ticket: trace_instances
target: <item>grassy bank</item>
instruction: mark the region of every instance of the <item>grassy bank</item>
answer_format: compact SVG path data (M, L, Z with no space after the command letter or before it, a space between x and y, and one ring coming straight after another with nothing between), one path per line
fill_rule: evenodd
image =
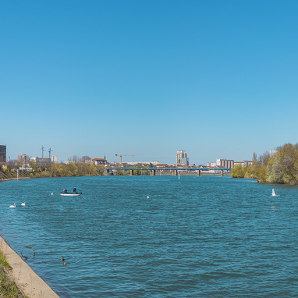
M6 272L12 269L10 265L8 263L3 253L0 250L0 297L11 298L21 298L28 297L23 295L16 285L14 281L11 280L8 276Z

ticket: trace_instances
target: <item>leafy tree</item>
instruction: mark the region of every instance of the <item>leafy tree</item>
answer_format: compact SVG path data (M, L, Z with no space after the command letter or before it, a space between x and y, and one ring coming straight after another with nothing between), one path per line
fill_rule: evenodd
M234 166L231 170L231 177L234 178L244 178L246 170L242 165L238 164Z

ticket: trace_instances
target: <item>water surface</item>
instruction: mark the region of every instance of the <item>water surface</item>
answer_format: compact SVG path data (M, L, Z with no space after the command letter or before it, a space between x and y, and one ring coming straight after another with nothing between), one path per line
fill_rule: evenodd
M274 186L279 197L271 197L272 186L258 184L253 180L214 176L183 176L179 178L170 176L102 176L96 177L50 178L14 181L0 183L0 233L16 252L29 256L27 263L62 297L252 297L298 297L298 240L297 235L298 187ZM71 191L74 186L84 194L78 198L62 197L58 194L64 187ZM25 246L32 246L36 252L35 258L31 250ZM61 260L62 255L67 261L66 267ZM17 209L9 208L16 201ZM21 202L26 202L26 207L21 207Z

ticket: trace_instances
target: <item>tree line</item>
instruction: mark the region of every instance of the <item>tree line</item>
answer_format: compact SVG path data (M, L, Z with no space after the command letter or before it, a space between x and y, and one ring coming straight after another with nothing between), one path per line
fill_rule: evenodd
M236 165L231 171L231 178L254 178L259 179L260 183L287 184L294 185L298 185L298 144L291 144L289 143L284 145L277 148L275 153L271 155L267 152L262 155L258 157L254 152L253 156L253 160L252 165L245 167L240 166L242 165Z
M1 163L0 166L0 179L10 179L17 178L17 169L19 169L19 178L34 178L57 177L64 177L87 176L97 176L105 174L105 166L97 166L92 163L90 158L86 157L78 158L75 156L66 163L49 163L45 161L39 162L32 160L29 161L27 167L23 167L22 161L12 160L6 163L5 167L1 168ZM150 171L143 167L143 170L133 170L134 175L150 175ZM129 170L114 170L111 172L115 175L129 175ZM136 167L141 167L141 164L137 164ZM90 162L83 162L88 161Z
M63 163L51 163L43 162L29 161L29 168L24 168L23 170L19 170L19 176L22 177L38 178L47 177L63 177L86 176L94 176L103 175L105 170L104 166L97 166L92 163L73 162ZM12 162L7 163L6 167L0 169L0 178L17 178L17 170L20 166L19 162Z

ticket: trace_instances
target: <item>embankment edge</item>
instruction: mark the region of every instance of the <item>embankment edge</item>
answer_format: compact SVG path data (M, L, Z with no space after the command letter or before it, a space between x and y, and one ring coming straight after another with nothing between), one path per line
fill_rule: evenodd
M14 280L17 285L23 292L27 296L31 298L37 297L54 298L59 298L59 296L54 292L52 288L45 283L34 271L6 242L0 235L0 249L4 254L8 262L12 268L8 273L11 279Z

